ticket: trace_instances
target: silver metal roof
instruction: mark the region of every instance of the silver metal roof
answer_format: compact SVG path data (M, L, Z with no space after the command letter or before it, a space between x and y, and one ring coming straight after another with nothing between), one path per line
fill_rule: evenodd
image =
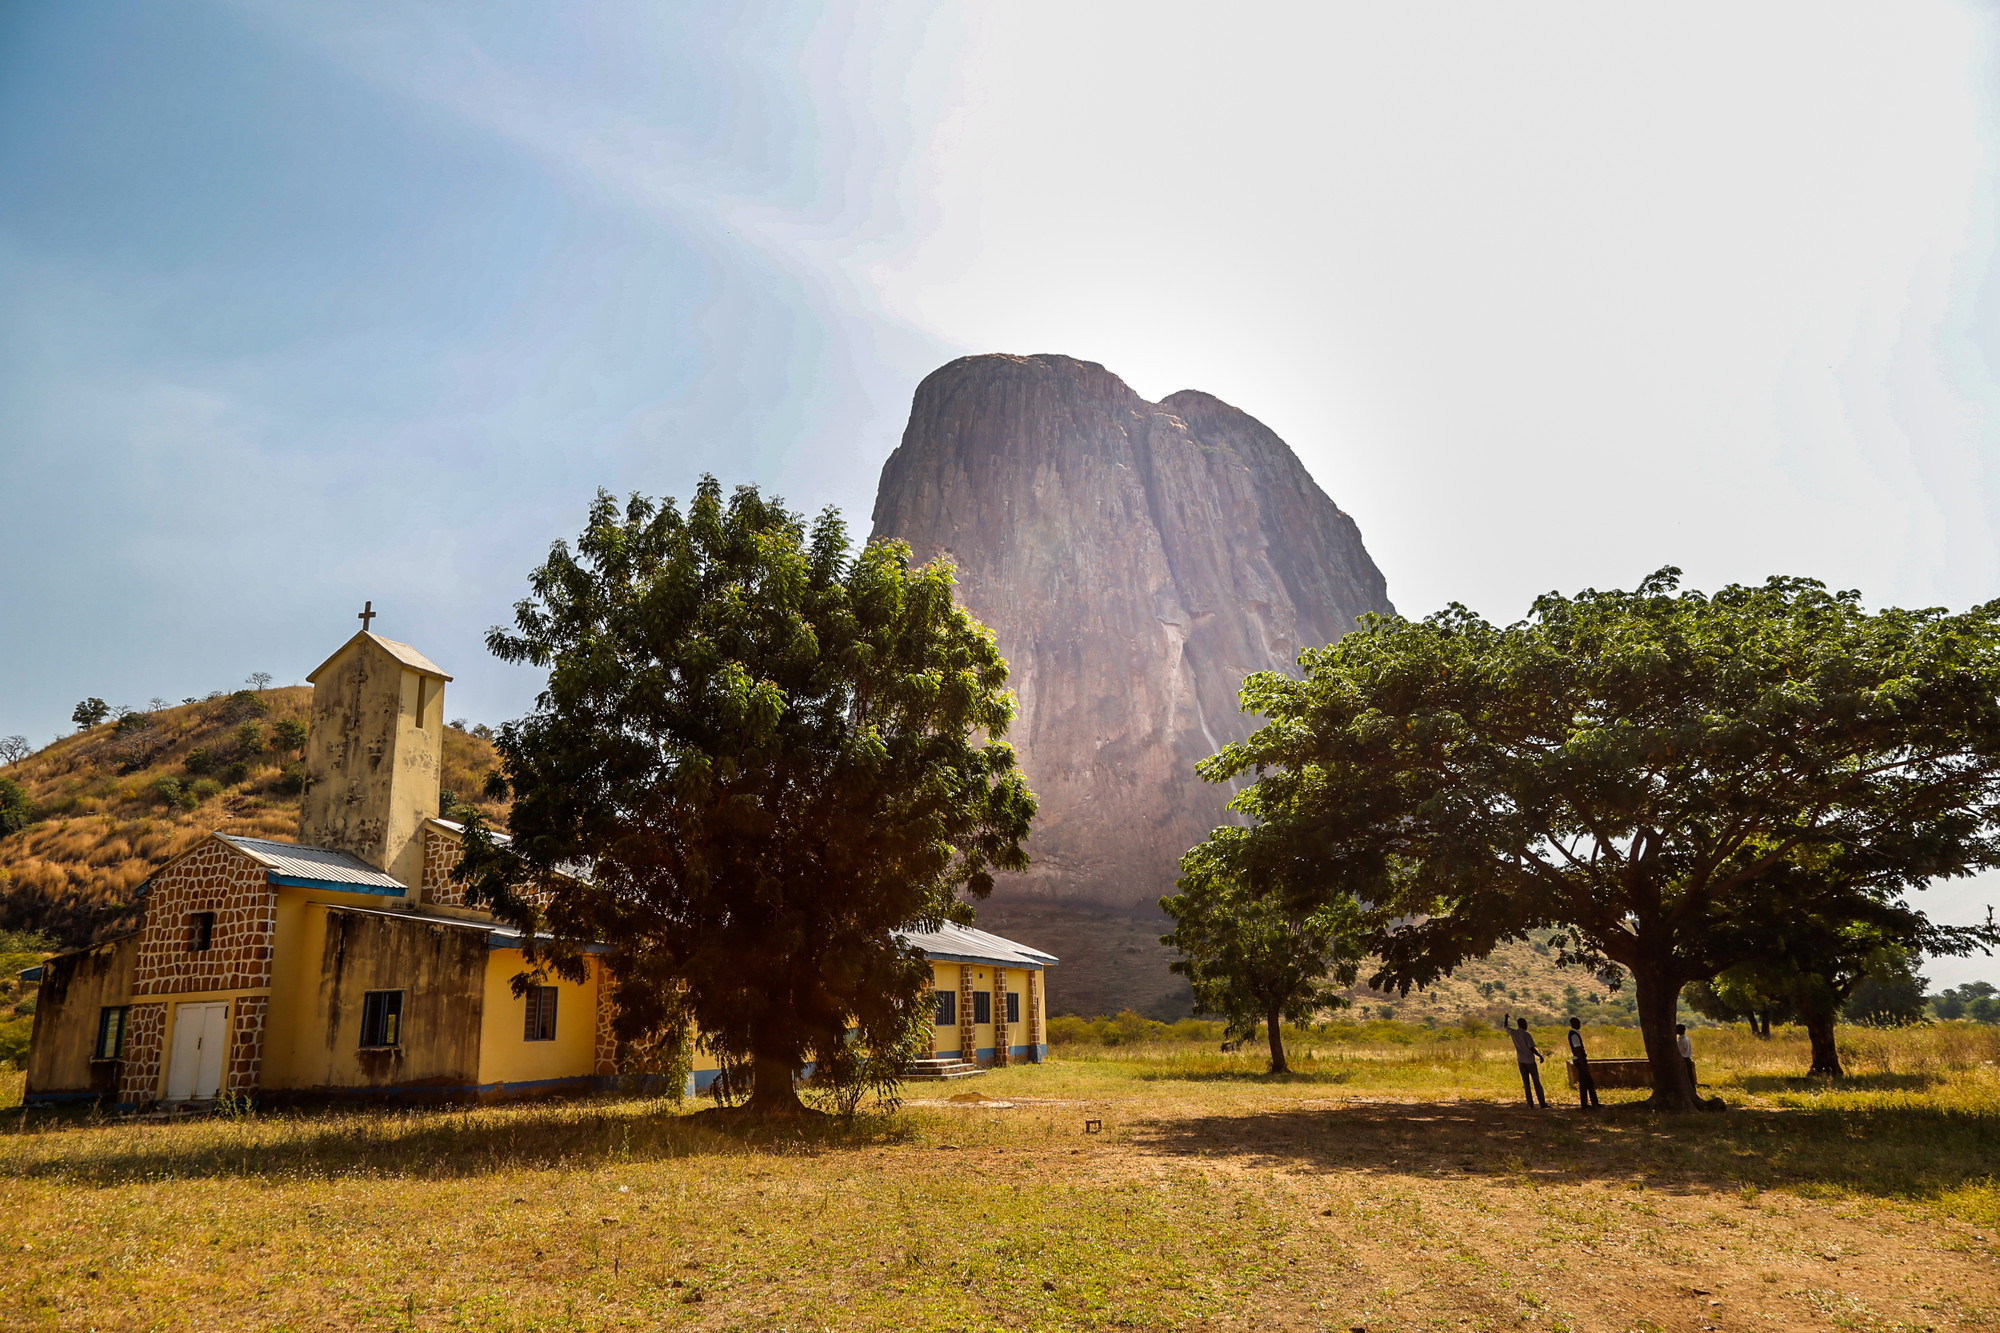
M1056 964L1059 960L1054 956L982 930L946 923L935 931L915 931L899 932L900 937L917 947L933 960L985 963L990 965L1041 968Z
M277 874L334 883L352 884L402 892L408 888L390 875L369 865L348 853L309 846L217 833L217 837L249 855Z

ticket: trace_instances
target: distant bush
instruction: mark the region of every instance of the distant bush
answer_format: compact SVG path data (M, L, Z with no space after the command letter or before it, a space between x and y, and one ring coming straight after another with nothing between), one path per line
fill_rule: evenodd
M239 757L247 759L263 753L266 747L266 742L261 724L254 721L245 721L234 732L234 742L235 752Z
M235 691L227 696L220 711L222 720L234 722L265 715L269 706L255 691L244 689Z
M211 747L202 746L191 750L184 760L184 767L190 774L203 775L213 772L219 764L219 758Z
M71 720L81 728L90 728L103 722L110 713L110 707L102 698L90 697L79 703L73 712Z
M295 719L286 719L276 724L274 731L274 742L277 749L284 752L293 752L302 751L308 741L309 733L307 725L302 721Z
M31 1016L21 1016L0 1023L0 1068L17 1069L25 1067L33 1026Z
M34 820L35 814L34 805L23 788L10 779L0 777L0 839L24 828Z
M200 802L210 799L220 794L223 790L222 784L210 778L201 778L192 783L188 789Z
M120 709L114 728L114 735L124 736L150 728L154 722L153 716L149 713L134 709Z
M178 779L170 775L160 775L152 785L154 793L167 805L182 809L194 809L199 803L199 798Z
M298 794L303 791L305 783L305 773L301 764L294 763L283 766L274 785L278 791L288 794Z
M248 778L250 770L248 764L239 760L228 765L223 774L225 781L231 784L241 783Z

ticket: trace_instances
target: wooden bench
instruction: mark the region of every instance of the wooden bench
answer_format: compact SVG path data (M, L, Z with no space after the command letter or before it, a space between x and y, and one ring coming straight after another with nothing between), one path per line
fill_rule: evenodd
M1593 1081L1598 1088L1636 1088L1653 1089L1650 1061L1643 1059L1593 1059L1589 1062ZM1578 1085L1574 1062L1564 1061L1568 1085L1573 1089Z

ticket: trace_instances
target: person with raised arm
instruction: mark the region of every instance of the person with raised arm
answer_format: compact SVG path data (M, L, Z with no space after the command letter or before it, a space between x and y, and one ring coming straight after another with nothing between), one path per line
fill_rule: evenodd
M1529 1031L1527 1017L1520 1017L1517 1026L1510 1026L1510 1015L1503 1015L1502 1028L1507 1031L1515 1047L1526 1099L1530 1107L1535 1106L1538 1099L1542 1108L1547 1109L1549 1105L1539 1077L1537 1062L1546 1058L1538 1049Z

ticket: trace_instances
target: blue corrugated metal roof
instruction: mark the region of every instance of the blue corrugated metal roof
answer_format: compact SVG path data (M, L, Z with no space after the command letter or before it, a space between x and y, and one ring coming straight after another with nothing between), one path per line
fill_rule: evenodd
M345 852L302 845L217 833L218 837L264 864L274 873L327 885L353 885L362 891L403 893L407 887L393 877Z

